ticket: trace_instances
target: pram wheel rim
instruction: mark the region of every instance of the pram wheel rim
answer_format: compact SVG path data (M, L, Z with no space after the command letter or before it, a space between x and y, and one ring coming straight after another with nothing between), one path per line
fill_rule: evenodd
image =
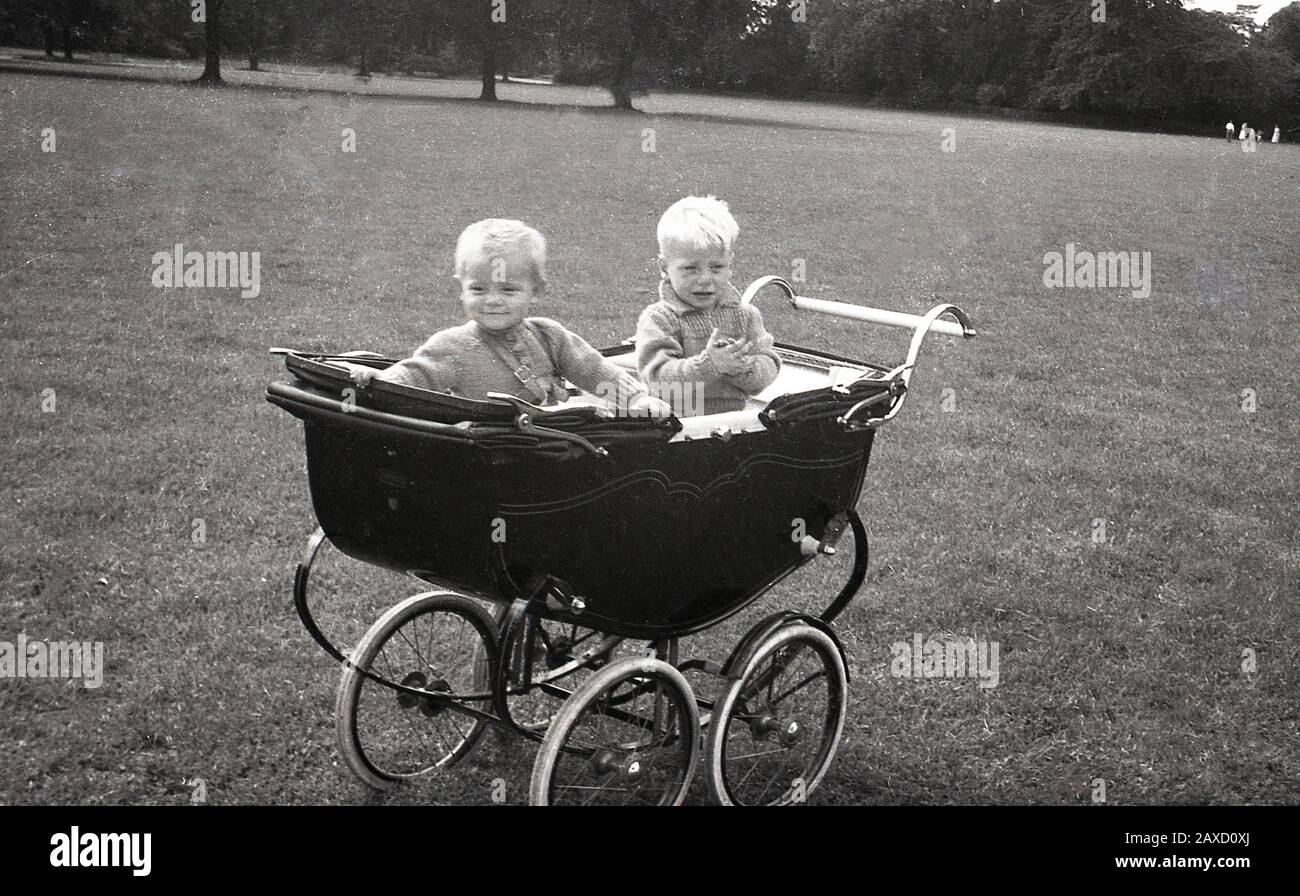
M463 620L476 637L469 651L470 657L483 657L493 662L496 654L495 632L490 615L477 603L451 591L417 593L393 606L372 624L344 665L336 698L336 727L340 748L351 771L366 785L378 791L388 790L399 781L419 777L461 760L473 750L487 726L482 719L459 713L386 686L386 680L395 674L391 666L379 669L380 681L366 674L388 646L400 634L408 647L413 646L410 637L402 634L403 628L424 618L450 614ZM437 744L431 761L421 759L414 770L399 770L382 767L398 760L379 759L377 744L366 747L357 717L365 702L393 699L411 716L422 715L416 724L427 724L431 728L441 723L437 717L458 720L451 727L458 733L445 738L436 734ZM433 683L434 658L421 655L418 631L413 647L418 661L408 665L425 666L426 670L399 668L398 684L424 689ZM459 669L454 658L444 658L439 664L447 669L441 675L465 674L471 677L464 692L474 693L483 679L476 663L468 661ZM418 737L421 728L411 727L410 731ZM417 680L412 673L424 674L424 680ZM458 689L450 684L449 697ZM432 634L426 643L432 644Z
M634 786L640 781L629 780L642 772L637 767L645 755L662 753L663 748L654 747L643 754L624 743L601 744L594 748L574 748L568 744L574 730L602 696L612 693L633 679L653 679L672 705L661 709L656 699L650 729L657 737L660 714L676 725L676 741L670 732L666 749L683 752L684 757L659 799L658 805L682 805L694 778L699 756L699 714L694 694L682 673L671 664L655 657L645 656L619 660L599 670L567 699L556 716L538 752L530 781L529 805L543 806L555 804L555 778L561 759L567 756L584 765L597 766L605 762L605 753L610 753L608 777L612 783ZM628 701L620 699L618 711L623 713ZM629 714L635 716L639 706L633 705ZM601 790L592 785L582 789ZM626 789L614 786L611 791Z
M733 782L728 766L729 738L734 722L750 729L750 736L757 743L773 743L793 748L798 740L782 745L781 737L785 726L793 722L806 728L795 736L807 736L805 713L764 705L762 712L766 718L739 718L738 713L746 698L754 700L753 683L766 675L780 676L767 663L794 642L801 642L820 659L827 684L826 692L828 723L823 723L816 752L807 766L777 790L776 798L756 804L776 806L803 802L820 783L834 758L842 732L847 709L847 672L840 649L831 636L807 623L792 622L782 626L763 640L739 676L733 678L716 706L709 726L705 751L708 787L715 800L723 806L755 804L743 801L738 789L743 782ZM755 729L770 721L770 733L761 734ZM756 707L750 706L745 712L757 716ZM740 742L744 742L745 731L738 731ZM799 686L805 686L819 676L813 676ZM774 779L768 782L768 787L777 783ZM755 762L750 770L760 767ZM758 799L766 795L766 787Z

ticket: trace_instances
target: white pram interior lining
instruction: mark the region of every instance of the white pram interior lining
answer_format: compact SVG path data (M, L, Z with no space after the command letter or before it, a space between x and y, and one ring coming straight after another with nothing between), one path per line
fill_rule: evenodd
M782 368L776 380L764 390L749 399L743 409L723 413L679 418L683 429L674 437L674 441L711 437L720 429L725 428L735 433L757 431L765 428L757 416L770 401L782 395L812 391L836 385L846 385L866 375L884 380L884 374L868 367L828 361L807 354L778 349L782 359ZM631 351L609 358L614 363L636 373L635 354ZM597 399L584 392L570 401L575 404L603 404Z

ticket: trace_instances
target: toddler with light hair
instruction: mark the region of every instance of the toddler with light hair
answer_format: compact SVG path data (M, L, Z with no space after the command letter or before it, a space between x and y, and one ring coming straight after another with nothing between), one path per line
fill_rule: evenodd
M552 319L527 316L534 303L546 290L546 242L539 232L517 220L487 219L466 227L457 242L453 264L468 322L432 335L412 356L372 375L353 373L359 382L375 379L476 399L485 399L490 392L506 393L542 406L568 400L564 378L599 397L614 399L619 411L635 416L670 414L669 405L651 396L643 383L602 356L584 340Z
M636 337L636 358L642 377L656 394L673 397L674 411L680 415L690 410L677 396L690 396L697 387L703 392L703 406L694 412L707 414L743 409L747 398L760 392L776 379L781 363L757 308L741 305L739 294L730 281L739 226L724 202L712 196L691 196L674 203L661 217L657 230L660 272L659 301L646 308L640 317Z

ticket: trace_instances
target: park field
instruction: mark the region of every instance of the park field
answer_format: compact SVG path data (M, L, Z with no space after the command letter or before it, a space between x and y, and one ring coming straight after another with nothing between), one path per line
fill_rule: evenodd
M377 798L351 778L334 744L336 668L304 632L291 608L291 570L315 522L305 482L301 424L262 398L283 369L268 346L405 353L461 317L450 267L455 237L467 223L486 216L520 217L548 235L552 290L541 309L600 346L626 338L656 288L654 228L662 209L691 191L727 198L741 223L736 282L802 269L804 294L914 313L951 301L975 318L976 340L929 339L902 414L879 432L859 510L871 531L871 573L837 628L850 657L850 704L843 742L815 804L1090 803L1128 803L1297 803L1300 754L1300 556L1297 550L1297 285L1300 281L1300 149L1283 143L1248 152L1223 141L793 102L650 95L636 114L582 105L558 88L512 86L496 106L453 97L384 97L60 78L0 72L0 415L5 431L0 499L0 638L103 641L104 683L0 678L0 803L188 804L200 778L208 803L451 803L524 802L533 747L491 737L471 762ZM330 555L319 575L329 632L346 644L419 584ZM778 340L892 364L903 361L909 334L794 312L767 296L765 319ZM999 684L891 676L892 644L919 636L1000 644ZM152 286L154 252L185 249L260 252L260 292ZM1045 287L1044 256L1074 250L1150 253L1151 291ZM844 569L828 559L722 628L686 642L685 653L723 654L754 618L782 607L824 605Z

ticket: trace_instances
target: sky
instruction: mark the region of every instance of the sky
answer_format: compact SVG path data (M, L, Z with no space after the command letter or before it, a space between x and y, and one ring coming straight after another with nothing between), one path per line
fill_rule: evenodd
M1234 12L1239 0L1184 0L1183 5L1187 7L1222 12ZM1256 18L1262 24L1279 9L1290 4L1291 0L1257 0L1259 7Z

